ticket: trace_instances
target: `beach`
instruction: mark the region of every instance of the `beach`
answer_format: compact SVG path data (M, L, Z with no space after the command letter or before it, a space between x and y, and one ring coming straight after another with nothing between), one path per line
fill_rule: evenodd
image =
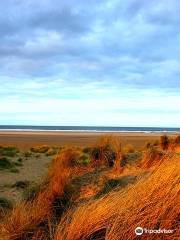
M172 197L170 190L174 186L172 194L176 193L176 187L178 176L177 164L179 160L179 136L174 132L167 132L168 136L160 137L165 133L161 132L108 132L62 131L0 131L0 225L9 226L5 219L10 219L11 223L22 226L17 231L27 225L26 218L30 223L27 229L22 231L28 234L32 228L31 223L36 225L36 229L39 230L39 218L44 223L47 215L54 220L57 215L51 215L60 210L69 216L72 207L77 212L85 205L85 222L79 224L81 230L92 212L99 222L102 218L102 212L98 210L103 208L103 213L108 223L116 213L121 210L126 214L123 221L129 218L129 209L135 212L130 217L137 218L136 209L142 209L145 204L149 205L146 199L149 195L148 201L152 202L152 196L156 195L153 200L155 204L159 201L163 202L167 192L169 193L170 204L174 205L174 194ZM65 227L61 221L57 230L57 234L62 235L59 231L59 227L63 226L63 234L69 231L68 224L69 220ZM138 192L139 199L137 204L134 209L134 203L137 198L136 192ZM119 136L122 147L116 142L117 138L112 136ZM73 218L75 224L79 222L82 217ZM159 194L159 190L162 185L162 197L156 198ZM110 135L105 138L98 144L99 139L105 135ZM169 213L169 202L164 210ZM56 202L57 196L62 202L58 205ZM58 220L63 221L59 213ZM64 205L64 198L69 205ZM17 236L22 235L21 229ZM154 205L152 208L152 214L154 214ZM47 235L50 229L45 229ZM91 223L95 225L94 221L90 219ZM131 184L134 188L128 188ZM175 219L171 219L172 225ZM26 235L23 239L29 239ZM119 202L123 203L125 201L124 205L119 204ZM11 231L6 233L12 235ZM68 240L75 239L74 236ZM74 230L71 234L77 233ZM145 198L145 203L141 201ZM169 219L169 215L164 217ZM108 146L106 141L108 138ZM54 212L51 212L52 207ZM158 208L158 215L160 211ZM171 137L175 138L170 140Z
M136 148L140 148L144 146L145 142L153 142L159 139L160 136L164 134L160 132L156 133L136 132L97 132L65 131L0 131L0 145L7 146L11 145L21 149L26 150L34 146L44 145L55 146L62 146L66 145L71 146L78 146L82 147L91 145L95 144L101 136L106 135L114 135L119 136L123 145L128 144L132 144ZM169 136L173 136L177 135L177 133L168 133Z

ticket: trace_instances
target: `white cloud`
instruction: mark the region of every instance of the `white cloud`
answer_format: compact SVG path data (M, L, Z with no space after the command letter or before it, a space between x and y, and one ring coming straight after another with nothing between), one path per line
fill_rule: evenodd
M54 98L35 99L22 101L22 99L11 99L1 100L0 103L0 124L5 120L1 116L12 116L11 121L17 124L19 121L31 124L32 121L42 125L84 125L104 125L119 126L123 125L130 126L178 126L179 123L180 111L177 110L180 103L179 97L173 96L168 97L164 96L159 97L155 95L152 100L152 96L134 96L130 98L126 97L115 98L105 99L107 98L99 99L85 99L81 100L75 99L52 99Z

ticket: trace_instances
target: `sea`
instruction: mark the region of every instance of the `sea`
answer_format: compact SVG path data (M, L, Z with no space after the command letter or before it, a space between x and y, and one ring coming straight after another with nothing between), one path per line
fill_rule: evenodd
M0 125L0 131L46 131L69 132L105 132L109 133L114 132L133 132L142 133L140 132L149 133L175 133L180 132L180 128L174 127L176 128L170 127L121 127L101 126L39 126L21 125Z

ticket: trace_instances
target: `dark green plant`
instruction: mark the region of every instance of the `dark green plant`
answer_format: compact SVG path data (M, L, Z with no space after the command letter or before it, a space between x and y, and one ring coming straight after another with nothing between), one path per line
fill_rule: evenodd
M123 187L121 188L125 187L130 184L134 183L137 177L136 176L132 176L128 175L130 176L125 176L121 178L117 179L111 179L107 180L107 181L104 186L102 190L97 194L97 197L103 195L101 194L105 194L118 187Z
M0 197L0 208L7 209L12 209L13 205L11 201L9 199L2 197Z
M30 182L26 180L24 181L18 181L14 184L11 186L19 189L24 189L28 187L30 184Z
M83 153L78 156L77 157L75 161L77 165L82 165L83 166L84 165L85 166L89 164L91 160L90 157L90 155L85 153Z
M1 157L0 160L0 169L6 169L11 167L11 163L10 160L4 157Z
M140 152L136 152L132 153L122 154L121 167L123 167L127 165L127 164L129 165L133 165L137 164L137 162L141 160L142 156L142 153Z
M12 162L11 163L11 159L10 161L9 159L5 157L1 157L0 160L0 170L7 169L9 169L13 167L14 166Z
M22 162L23 159L22 158L18 158L17 160L18 162Z
M8 146L6 147L0 146L0 155L9 157L13 157L17 155L16 154L20 151L15 147Z
M8 170L13 173L16 173L20 171L16 168L16 166L20 166L23 164L18 162L13 162L9 159L5 157L1 157L0 160L0 170Z

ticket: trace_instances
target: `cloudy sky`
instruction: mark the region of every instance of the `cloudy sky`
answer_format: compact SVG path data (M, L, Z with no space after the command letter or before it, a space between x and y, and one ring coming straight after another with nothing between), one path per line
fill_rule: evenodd
M81 0L0 0L0 7L0 124L56 125L88 125L111 126L163 126L180 127L180 11L180 0L91 0L87 1Z

